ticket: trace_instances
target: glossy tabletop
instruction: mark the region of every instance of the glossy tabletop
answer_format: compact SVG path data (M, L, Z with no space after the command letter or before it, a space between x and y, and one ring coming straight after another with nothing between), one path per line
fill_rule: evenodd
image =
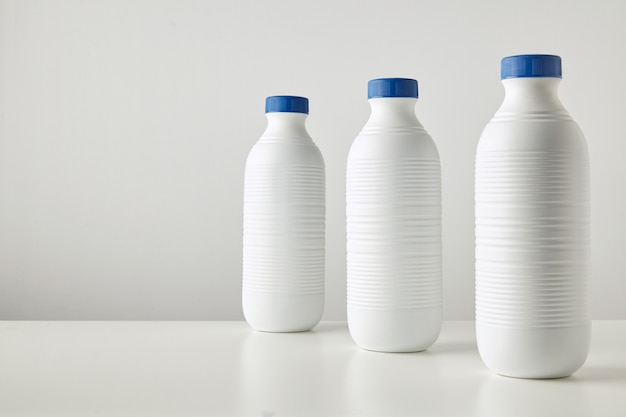
M522 380L495 375L484 367L476 350L474 321L445 322L439 340L426 352L397 354L376 353L360 349L352 342L345 322L322 322L311 332L288 334L257 333L243 322L8 322L0 322L0 416L387 416L525 416L626 416L626 321L594 321L591 351L585 366L571 377L555 380Z

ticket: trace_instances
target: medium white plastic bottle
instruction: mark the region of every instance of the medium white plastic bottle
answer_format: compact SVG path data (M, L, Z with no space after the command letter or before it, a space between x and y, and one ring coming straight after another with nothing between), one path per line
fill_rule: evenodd
M583 134L558 99L557 90L561 77L561 58L553 55L518 55L502 59L501 77L505 90L504 102L483 132L477 148L475 187L476 245L476 325L478 349L485 364L496 373L519 378L555 378L568 376L582 366L588 354L591 328L588 311L589 231L589 212L590 208L588 150Z
M371 116L353 143L348 156L346 186L347 240L347 315L350 334L356 343L364 349L387 352L410 352L424 350L434 343L439 334L442 322L442 253L441 218L441 180L439 155L435 144L418 120L415 113L418 90L416 79L386 78L368 81L368 92Z
M245 318L252 327L260 331L275 332L293 332L310 330L321 320L324 304L325 251L325 167L321 153L306 130L305 121L308 114L308 98L292 96L270 96L266 100L267 129L249 153L245 169L243 238L243 270L242 305Z

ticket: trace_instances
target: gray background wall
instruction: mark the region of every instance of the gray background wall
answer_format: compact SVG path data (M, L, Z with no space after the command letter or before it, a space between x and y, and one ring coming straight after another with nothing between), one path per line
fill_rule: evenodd
M240 304L243 169L247 153L265 128L264 99L268 94L299 94L312 100L308 128L326 158L328 183L326 320L345 319L344 169L349 146L369 115L365 86L369 79L384 76L415 77L421 83L417 115L439 145L443 165L445 318L473 319L473 169L475 148L482 129L499 105L504 94L499 80L499 61L502 56L521 53L555 53L563 56L562 100L585 133L590 147L592 174L592 314L594 319L626 319L626 198L624 190L626 138L624 120L626 113L626 4L623 0L431 1L182 1L154 0L132 1L4 1L0 1L0 319L243 319Z

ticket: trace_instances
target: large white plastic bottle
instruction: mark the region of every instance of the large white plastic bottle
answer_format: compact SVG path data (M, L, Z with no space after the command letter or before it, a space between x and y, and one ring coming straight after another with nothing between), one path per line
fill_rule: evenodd
M439 154L433 141L418 120L415 113L418 90L416 79L386 78L368 81L368 92L371 116L353 143L348 156L346 186L347 240L347 314L350 334L356 343L364 349L388 352L408 352L424 350L434 343L439 334L442 322L442 280L441 179Z
M243 270L242 305L245 318L252 327L260 331L277 332L293 332L310 330L321 320L324 304L325 248L325 166L321 153L306 130L305 121L308 114L308 98L293 96L270 96L266 100L267 129L249 153L245 169L243 238Z
M478 349L485 364L496 373L519 378L555 378L568 376L582 366L588 354L591 330L588 308L589 234L589 213L590 207L588 153L584 136L558 99L557 90L561 77L561 58L553 55L518 55L502 59L501 77L505 90L504 102L483 132L477 148L475 187L476 245L476 325Z

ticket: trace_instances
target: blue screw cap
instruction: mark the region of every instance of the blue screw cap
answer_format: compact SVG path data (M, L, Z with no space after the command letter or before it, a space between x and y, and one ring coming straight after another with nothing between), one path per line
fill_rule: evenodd
M561 57L554 55L530 54L532 55L521 55L509 56L502 59L501 64L501 79L528 77L553 77L562 78Z
M270 96L266 98L265 113L278 112L288 112L309 114L309 103L308 98L297 96Z
M374 98L395 97L403 97L418 98L418 84L415 79L401 78L381 78L368 81L368 99Z

